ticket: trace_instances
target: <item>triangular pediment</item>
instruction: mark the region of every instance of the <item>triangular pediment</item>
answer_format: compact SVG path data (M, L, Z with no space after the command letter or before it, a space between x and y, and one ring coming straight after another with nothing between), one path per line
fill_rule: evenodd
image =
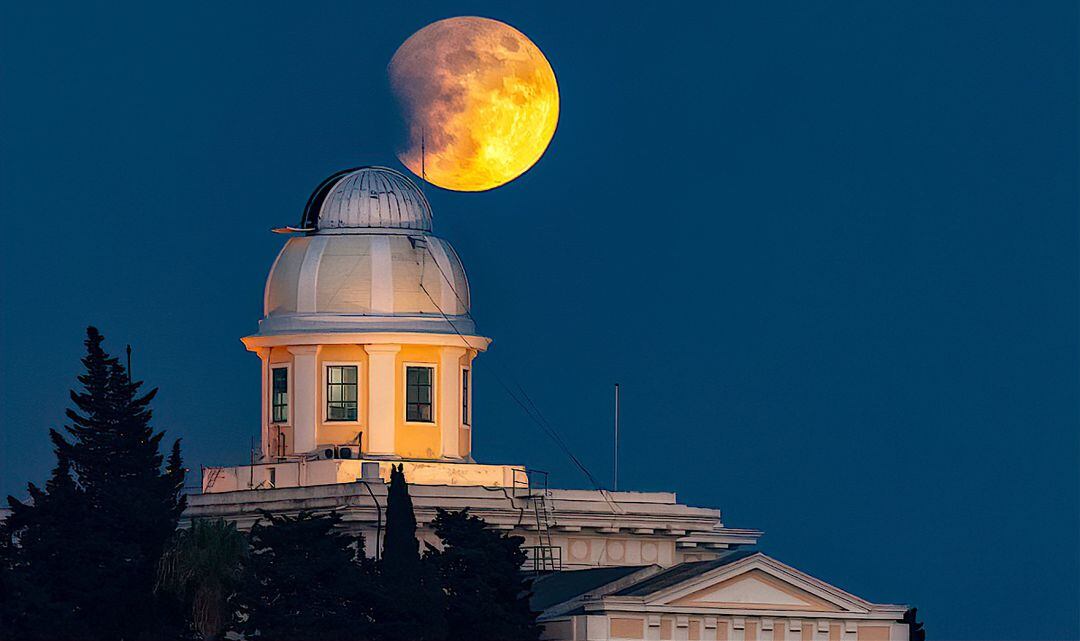
M716 567L703 566L702 571L679 577L680 581L641 595L646 603L658 605L716 609L809 612L868 612L873 606L869 603L762 554L758 553L727 564L722 564Z
M833 612L841 610L836 605L779 579L761 570L754 569L670 601L669 605L687 605L713 607L779 610L822 611Z

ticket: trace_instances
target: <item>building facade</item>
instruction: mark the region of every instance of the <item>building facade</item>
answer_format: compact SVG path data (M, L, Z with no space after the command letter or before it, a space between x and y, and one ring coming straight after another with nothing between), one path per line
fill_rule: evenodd
M674 494L548 488L545 476L518 464L478 464L473 457L473 364L492 342L475 331L465 270L450 244L432 234L432 210L423 192L405 176L387 168L365 167L333 174L312 192L298 226L275 229L289 237L270 270L264 293L264 313L257 332L241 340L261 360L261 444L249 465L203 468L201 494L190 496L186 519L222 517L249 528L263 511L294 513L305 510L340 510L347 527L380 546L390 465L403 464L422 537L435 544L429 525L437 509L467 508L493 526L525 537L530 569L538 573L534 603L541 611L547 639L698 639L742 641L897 641L907 638L907 626L899 621L906 607L866 602L752 550L762 532L724 526L719 510L679 504Z

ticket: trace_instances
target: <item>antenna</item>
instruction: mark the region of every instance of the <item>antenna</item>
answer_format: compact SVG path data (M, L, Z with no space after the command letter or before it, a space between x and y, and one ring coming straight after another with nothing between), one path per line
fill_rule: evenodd
M421 177L423 182L426 182L426 130L422 127L421 152Z
M614 462L613 471L613 491L618 491L619 455L619 437L620 387L619 383L614 383L614 447L613 458Z
M129 343L126 347L127 367L128 383L131 384L132 380L131 359L132 349Z

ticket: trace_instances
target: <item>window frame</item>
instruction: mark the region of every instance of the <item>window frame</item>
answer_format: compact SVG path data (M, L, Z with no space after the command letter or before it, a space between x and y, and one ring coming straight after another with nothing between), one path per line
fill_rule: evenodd
M438 424L438 408L437 404L438 396L437 390L438 384L438 369L437 364L428 362L402 362L402 402L403 417L405 425L432 426ZM423 368L431 369L431 421L417 421L409 420L408 415L408 371L410 367Z
M473 381L472 376L471 366L463 366L460 368L461 374L460 378L461 388L461 425L466 428L471 428L473 407L472 400Z
M361 401L363 382L363 363L358 361L323 361L322 366L322 391L321 395L322 403L322 420L323 424L344 425L361 425L362 405ZM329 414L330 395L329 390L329 371L330 367L355 367L357 372L356 381L356 419L330 419Z
M293 422L293 409L294 405L293 398L293 384L292 367L291 363L285 362L268 364L268 382L267 380L268 389L267 400L269 405L268 410L268 424L272 426L291 426ZM276 369L282 369L286 370L286 399L287 407L286 418L283 422L274 420L274 403L273 374Z

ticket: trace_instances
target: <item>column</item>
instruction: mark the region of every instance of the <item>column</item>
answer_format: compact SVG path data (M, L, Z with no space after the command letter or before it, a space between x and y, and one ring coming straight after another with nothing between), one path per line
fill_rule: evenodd
M261 439L260 450L263 457L269 456L270 450L270 440L269 427L270 423L269 408L269 359L271 350L268 348L257 348L256 352L260 359L261 385Z
M438 422L441 437L443 458L460 458L460 445L459 437L462 407L461 390L461 367L460 360L467 350L460 347L441 347L439 359L439 382L436 399L438 406Z
M368 389L368 454L389 456L395 454L396 404L395 394L396 384L399 377L396 365L396 356L400 349L400 345L365 345L364 349L369 355L369 361L367 377Z
M294 454L303 454L315 451L317 444L318 390L319 376L317 364L318 346L292 346L287 348L293 356L293 420Z

